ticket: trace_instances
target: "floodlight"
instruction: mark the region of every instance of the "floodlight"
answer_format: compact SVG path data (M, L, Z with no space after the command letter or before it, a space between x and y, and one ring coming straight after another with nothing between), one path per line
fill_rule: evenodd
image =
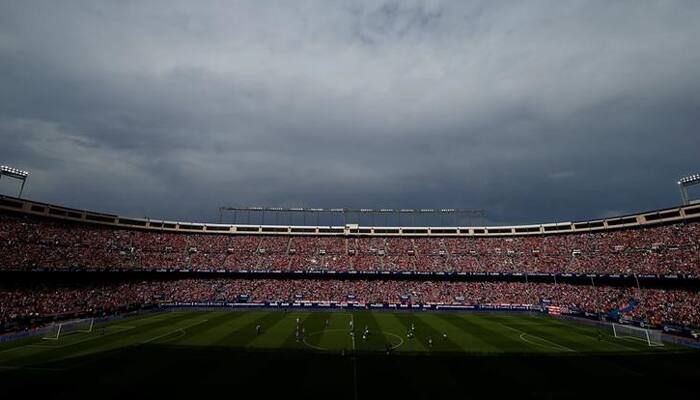
M0 165L0 171L3 175L10 176L14 176L20 178L26 178L29 174L29 172L15 168L2 165L1 167Z
M700 183L700 174L693 174L680 178L677 182L681 195L682 205L689 205L689 200L688 196L687 187L696 185Z
M22 181L18 197L22 196L23 191L29 172L27 171L16 168L3 165L0 165L0 177L5 176Z

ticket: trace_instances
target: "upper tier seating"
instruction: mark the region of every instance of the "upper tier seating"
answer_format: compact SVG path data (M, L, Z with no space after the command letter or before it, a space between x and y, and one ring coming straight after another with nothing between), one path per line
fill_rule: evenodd
M700 274L700 222L592 233L499 237L434 237L278 236L176 233L118 228L5 213L0 213L0 268L22 270L37 268L68 269L72 268L95 269L118 268L212 270L287 271L373 271L575 273L621 274Z

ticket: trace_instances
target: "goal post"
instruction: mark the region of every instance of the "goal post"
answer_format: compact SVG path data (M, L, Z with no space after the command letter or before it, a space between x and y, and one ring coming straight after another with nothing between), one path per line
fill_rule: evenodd
M94 318L88 318L86 319L80 319L62 322L51 325L43 337L43 339L50 340L58 340L59 338L71 333L91 333L94 326Z
M658 330L649 329L633 326L614 323L612 325L614 337L617 338L631 338L644 341L648 346L653 347L664 346L661 336L662 332Z

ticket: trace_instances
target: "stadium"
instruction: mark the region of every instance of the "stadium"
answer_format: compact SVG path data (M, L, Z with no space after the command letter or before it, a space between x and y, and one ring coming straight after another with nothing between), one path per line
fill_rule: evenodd
M263 385L261 376L278 376L281 369L291 386L310 379L323 385L304 384L306 395L321 394L337 385L352 388L340 397L367 397L387 379L419 380L386 393L433 393L436 387L417 383L422 379L437 382L445 394L462 387L461 373L470 376L469 387L499 391L473 382L523 379L543 392L566 393L572 362L580 369L575 375L626 382L647 389L642 382L651 373L664 380L697 373L696 352L700 321L700 293L696 282L700 267L700 208L697 204L599 220L523 226L449 227L287 226L211 224L127 218L3 196L0 200L0 263L2 267L0 373L8 382L89 380L114 384L125 378L134 383L164 379L187 368L187 379L202 383L229 373L237 386ZM674 390L696 390L694 380L690 386L679 383ZM527 372L517 367L527 360ZM406 362L411 369L396 368Z
M697 398L700 379L700 62L700 1L460 0L199 0L0 1L0 399L250 398L275 399L507 399Z

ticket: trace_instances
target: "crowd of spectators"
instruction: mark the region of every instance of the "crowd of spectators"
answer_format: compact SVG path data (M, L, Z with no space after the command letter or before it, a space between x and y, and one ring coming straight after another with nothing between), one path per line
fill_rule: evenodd
M133 229L123 229L0 213L0 267L7 269L55 268L60 269L134 269L240 270L259 271L380 271L455 272L590 273L613 274L700 274L700 223L685 223L653 227L590 233L503 237L416 237L272 236L174 233Z
M569 310L592 313L607 313L614 310L628 309L624 316L654 324L669 323L690 326L700 326L700 293L680 290L642 289L604 286L598 287L583 285L503 282L468 282L369 280L307 280L301 279L285 280L263 279L252 280L216 278L204 279L153 280L81 285L49 283L3 285L0 289L0 327L12 321L83 314L102 315L129 306L179 302L239 302L244 296L248 302L267 302L322 301L401 304L495 305L499 304L534 305L548 304L563 307Z
M501 237L393 237L196 234L117 228L0 212L0 269L24 271L45 268L64 270L77 269L98 269L267 271L460 272L487 273L492 272L634 274L700 274L700 222L590 233ZM0 331L32 321L80 315L103 315L128 309L174 302L236 302L244 298L251 302L321 301L375 303L491 305L500 304L538 305L549 304L580 312L599 313L621 310L622 316L657 325L667 323L700 327L700 293L692 291L542 283L381 280L260 279L188 278L87 284L23 283L0 282Z

